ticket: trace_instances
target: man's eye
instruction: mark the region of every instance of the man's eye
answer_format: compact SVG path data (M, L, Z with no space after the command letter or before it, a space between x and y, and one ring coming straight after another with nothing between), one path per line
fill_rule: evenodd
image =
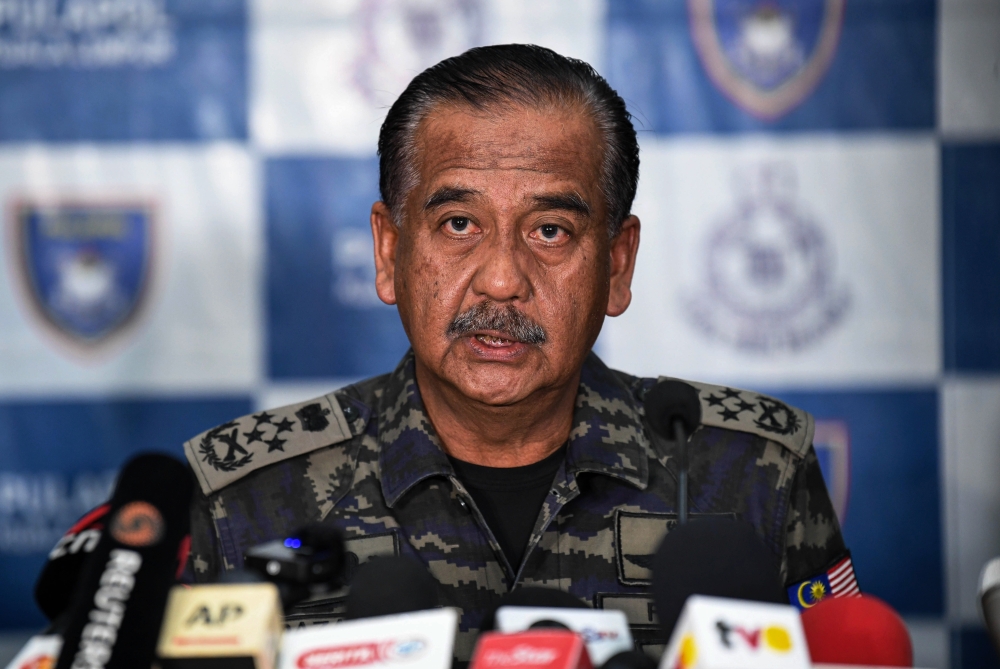
M552 241L556 240L562 230L559 226L552 224L546 224L539 227L539 233L545 240Z
M469 219L464 217L452 217L445 223L452 232L459 233L467 232L471 223Z

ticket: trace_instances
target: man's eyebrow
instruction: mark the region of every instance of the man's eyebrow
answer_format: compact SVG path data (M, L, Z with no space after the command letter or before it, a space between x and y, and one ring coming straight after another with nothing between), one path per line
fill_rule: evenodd
M534 196L533 200L538 205L541 210L562 210L577 213L588 218L591 214L591 208L579 194L574 192L548 195L542 195Z
M469 189L449 187L442 187L433 193L425 202L423 206L424 211L449 203L463 203L468 201L472 196L479 195L479 191Z

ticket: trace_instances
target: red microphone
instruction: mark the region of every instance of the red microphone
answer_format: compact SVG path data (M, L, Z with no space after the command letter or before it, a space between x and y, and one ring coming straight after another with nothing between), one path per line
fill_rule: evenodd
M827 598L802 613L801 618L812 662L818 664L858 665L895 667L913 667L912 643L907 629L901 617L888 605L878 598L868 595L861 595L856 597Z
M518 633L506 634L494 632L484 633L480 636L470 664L470 669L592 669L592 664L583 637L567 630L551 629L534 629Z

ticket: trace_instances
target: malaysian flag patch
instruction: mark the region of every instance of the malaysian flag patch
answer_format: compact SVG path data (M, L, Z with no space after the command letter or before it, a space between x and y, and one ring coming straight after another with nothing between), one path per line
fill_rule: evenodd
M790 603L802 611L812 607L827 598L848 597L860 595L860 591L849 552L845 557L839 560L825 572L816 576L797 583L787 588Z

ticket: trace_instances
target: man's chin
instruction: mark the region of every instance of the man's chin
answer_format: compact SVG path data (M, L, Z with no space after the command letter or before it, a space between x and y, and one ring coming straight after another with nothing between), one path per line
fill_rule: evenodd
M536 390L542 376L543 361L541 352L537 346L516 342L509 346L485 346L483 342L472 337L464 337L453 342L442 370L447 380L463 394L473 400L495 406L511 405L527 398Z

